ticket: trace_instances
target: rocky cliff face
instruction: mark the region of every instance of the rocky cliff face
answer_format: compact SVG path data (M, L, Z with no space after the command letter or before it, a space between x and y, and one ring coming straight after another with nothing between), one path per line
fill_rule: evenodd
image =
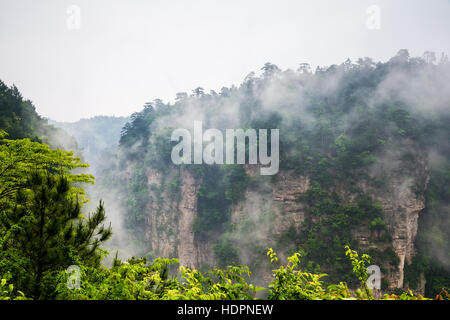
M195 267L206 265L215 265L215 260L211 243L200 242L196 240L192 227L197 211L197 198L200 182L195 179L191 173L185 170L180 170L180 194L179 198L175 198L162 188L164 184L162 172L150 168L147 172L147 176L151 200L148 206L147 219L147 230L146 237L154 254L161 257L178 257L181 265ZM168 177L164 177L164 179L170 179L177 172L171 172Z
M179 214L177 206L173 202L157 201L165 195L158 192L162 185L162 173L153 169L149 169L147 172L147 178L151 199L148 204L147 219L146 223L147 227L146 238L149 242L151 250L162 257L172 257L178 255L177 249L179 240L177 222L179 219Z
M404 272L405 260L409 265L416 252L414 244L418 228L418 218L420 213L425 207L425 201L424 194L429 182L430 177L425 154L414 144L407 139L397 151L396 154L389 157L387 162L382 162L375 167L377 171L372 173L373 176L383 176L387 178L387 183L381 188L373 188L366 184L360 184L365 193L374 195L375 200L381 204L388 230L392 238L392 246L400 261L397 269L392 270L387 276L390 283L390 288L402 288L404 285ZM418 289L423 292L423 287ZM371 245L367 242L367 246Z
M200 186L199 182L195 180L192 174L187 171L182 171L181 176L181 200L178 205L178 209L180 213L180 217L178 225L179 239L178 248L180 264L185 266L198 267L204 265L215 265L215 259L212 248L213 243L197 241L194 234L192 227L197 211L197 200L198 190Z
M380 244L372 242L373 234L367 227L357 228L352 235L358 242L362 248L367 249L373 248L382 251L391 246L399 259L399 265L386 269L384 276L389 282L389 288L399 288L403 287L404 270L405 262L411 263L412 258L415 254L414 243L418 227L418 215L425 207L425 200L423 194L429 180L428 170L425 160L419 149L413 151L415 161L413 165L405 165L401 160L395 163L389 162L387 167L377 168L376 175L382 174L387 179L382 188L376 188L363 181L359 183L364 193L373 195L375 201L381 205L386 223L388 232L392 239L391 243ZM296 200L311 187L309 177L299 176L291 171L280 171L276 178L271 191L265 194L264 201L257 201L260 205L258 212L272 209L274 214L262 236L258 239L269 246L272 239L293 227L298 230L301 226L307 214L304 209L304 205ZM261 195L257 192L247 191L245 201L234 207L233 214L234 224L239 225L247 216L247 212L256 208L255 201ZM342 185L337 187L335 191L351 205L356 196L350 187ZM247 170L248 175L255 175L255 170ZM243 258L248 254L244 252ZM258 228L258 233L263 229Z
M399 265L386 269L384 276L389 282L390 288L403 287L403 273L405 261L410 262L415 253L414 243L417 232L418 215L425 207L423 192L429 180L428 170L424 156L414 145L406 141L396 154L389 155L368 169L368 180L362 179L358 182L358 186L364 193L372 195L375 201L381 205L388 232L392 239L391 243L373 243L373 232L366 227L355 228L353 235L363 249L377 248L381 251L391 246L399 259ZM241 262L255 267L252 252L259 249L264 250L272 244L275 238L292 228L299 230L305 220L307 213L303 203L296 200L311 187L310 177L297 175L293 171L281 170L270 183L260 183L258 187L249 187L245 192L245 199L231 207L232 230L231 235L237 242L242 244L240 251ZM191 228L197 212L197 197L200 184L188 171L180 170L181 186L180 198L177 200L160 202L156 199L168 197L164 192L158 195L154 192L161 186L162 175L158 171L148 170L147 175L150 192L154 200L148 205L148 227L147 237L155 253L160 256L169 257L178 256L181 264L198 268L204 265L212 266L216 264L216 258L213 251L213 243L198 241ZM356 198L354 186L339 185L334 190L350 205ZM247 166L246 171L249 176L257 178L259 174L258 168ZM383 178L383 186L375 186L367 181L379 177ZM260 272L260 276L266 281L270 280L270 272ZM284 252L280 252L282 260Z

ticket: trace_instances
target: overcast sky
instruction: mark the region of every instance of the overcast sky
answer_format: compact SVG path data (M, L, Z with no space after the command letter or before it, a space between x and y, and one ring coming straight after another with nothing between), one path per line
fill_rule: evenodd
M370 57L384 62L402 48L409 49L412 56L421 56L425 50L450 53L450 0L393 0L377 1L355 0L274 1L258 0L182 0L85 0L0 0L0 79L10 85L15 84L26 98L30 99L42 116L61 121L72 121L97 115L127 115L140 110L145 102L160 98L167 102L173 100L177 92L190 92L197 86L218 91L224 86L239 85L248 73L255 71L258 75L264 62L271 62L283 69L297 69L300 62L308 62L314 67L341 63L347 58ZM372 4L376 9L367 11Z

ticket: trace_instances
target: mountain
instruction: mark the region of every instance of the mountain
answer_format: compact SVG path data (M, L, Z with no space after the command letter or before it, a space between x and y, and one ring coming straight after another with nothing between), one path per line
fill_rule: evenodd
M90 165L94 173L97 164L100 160L100 156L106 152L112 152L118 144L120 137L120 133L125 124L129 121L129 117L101 116L97 116L87 119L82 119L76 122L59 122L50 120L49 122L56 127L61 128L75 138L82 152L84 158Z
M344 249L346 245L373 258L371 263L380 267L382 277L381 288L385 292L409 289L433 298L443 288L450 287L449 227L450 189L450 64L444 55L437 65L431 60L408 56L408 51L403 50L386 62L374 62L370 57L312 70L303 62L298 70L282 70L270 62L264 65L260 76L250 73L240 85L207 93L199 86L191 94L179 93L173 105L156 99L128 118L100 116L71 123L60 123L41 118L30 101L24 100L17 88L0 82L0 127L13 139L27 138L58 148L72 150L91 164L90 172L96 175L96 184L85 190L92 200L83 209L88 211L100 198L104 200L108 219L112 222L113 236L105 248L111 252L118 250L121 256L137 256L152 260L157 257L179 257L180 264L203 270L235 264L247 264L259 284L266 285L273 280L272 266L266 263L267 248L274 248L282 261L295 252L300 252L301 268L308 272L328 274L326 282L346 281L352 289L358 286ZM248 134L245 148L228 152L227 132ZM243 163L229 164L228 155L245 157ZM275 168L268 175L262 174L268 166ZM249 161L256 154L256 162Z
M40 142L48 144L53 148L59 148L67 150L72 150L78 153L78 147L75 139L62 130L48 123L48 120L42 117L36 112L35 107L30 100L25 100L15 85L8 87L5 83L0 80L0 129L6 131L9 139L17 139L28 138L34 141Z
M138 253L149 257L179 257L181 264L203 269L235 263L247 264L263 283L269 282L272 270L264 262L267 247L273 248L284 258L296 250L302 253L302 267L307 270L327 272L330 281L338 279L354 284L351 274L352 266L345 257L344 248L346 244L373 257L373 264L380 266L382 274L382 289L386 291L409 288L430 296L450 281L448 248L450 160L450 65L444 56L437 65L409 55L408 50L400 50L398 54L384 63L365 58L311 71L307 64L301 64L299 70L282 70L270 63L265 64L259 77L251 72L239 87L222 88L221 92L205 93L202 88L195 89L192 94L178 93L175 104L166 104L159 100L146 104L141 112L135 113L123 129L116 159L99 170L100 188L118 191L113 202L123 210L124 227L138 245ZM172 148L178 143L170 138L175 128L192 131L195 121L202 121L205 130L212 127L224 133L229 129L279 129L279 171L273 175L260 175L261 164L174 164L171 157ZM244 151L248 156L252 144Z

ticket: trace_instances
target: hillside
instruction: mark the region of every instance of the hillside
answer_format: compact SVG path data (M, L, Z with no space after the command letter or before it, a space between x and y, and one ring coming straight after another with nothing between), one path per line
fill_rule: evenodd
M375 62L368 58L316 69L314 74L304 62L298 70L282 70L269 62L263 66L261 76L250 73L239 87L222 88L220 93L197 88L191 94L179 93L174 105L157 99L127 118L101 116L72 123L57 123L40 117L31 102L23 98L15 86L10 88L0 81L0 186L0 274L3 286L13 283L0 297L59 299L174 299L182 298L253 299L256 293L255 285L267 288L262 295L272 299L374 299L365 284L367 262L381 268L381 291L374 295L398 293L411 289L418 295L385 295L384 299L413 299L425 297L447 297L442 289L450 287L449 253L450 163L450 64L444 55L438 63L410 56L405 49L386 62ZM227 147L215 141L230 129L258 130L257 140L249 138L244 149L232 151L232 157L244 156L244 164L221 163L219 154L228 154ZM197 156L196 124L201 122L204 129L216 129L213 144L203 136L201 160L215 158L216 164L190 164ZM181 141L172 138L175 129L194 134L192 153L183 148L183 164L174 163L174 152ZM73 292L67 286L67 265L82 265L83 290ZM278 170L263 175L261 158L270 154L272 161L279 155ZM70 149L92 165L90 169L71 153ZM257 149L259 163L248 163ZM313 286L301 279L318 279ZM200 279L194 287L186 279ZM266 142L260 133L268 131ZM182 265L179 274L173 265Z
M116 162L104 167L99 176L103 190L113 187L119 192L114 202L124 209L124 226L139 244L138 253L151 259L155 257L179 257L181 264L206 270L210 267L241 263L249 265L261 283L268 283L272 274L264 261L267 248L272 246L283 258L295 251L303 252L302 265L308 271L325 271L332 281L340 279L354 285L351 269L342 249L346 244L371 255L383 273L382 290L390 290L410 288L430 296L449 283L449 252L448 223L450 164L450 112L450 66L445 56L436 64L421 58L410 57L408 51L403 50L384 64L365 58L311 71L308 64L301 64L299 70L281 70L270 62L263 66L261 77L251 73L239 87L223 88L220 93L205 93L202 88L195 89L192 94L179 93L175 104L166 104L159 100L147 104L141 112L133 114L123 130ZM192 130L194 120L203 121L204 127L222 130L239 128L280 129L280 169L275 176L261 176L257 165L174 165L171 160L172 147L171 132L178 127Z
M28 138L34 141L46 143L55 148L78 151L78 147L75 139L69 135L63 130L59 129L48 123L48 120L40 116L36 111L35 107L31 101L24 99L16 86L8 87L5 83L0 80L0 129L8 133L9 139L17 139Z
M65 122L49 121L49 123L58 128L62 128L66 132L75 138L82 153L84 158L91 166L91 172L95 172L99 162L102 161L101 155L107 153L114 153L120 137L120 133L125 124L129 121L129 117L99 116L87 119L82 119L75 122Z

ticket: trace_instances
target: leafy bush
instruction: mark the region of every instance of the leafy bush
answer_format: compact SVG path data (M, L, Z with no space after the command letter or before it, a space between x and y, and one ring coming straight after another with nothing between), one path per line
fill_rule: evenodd
M156 259L149 265L145 258L139 259L133 258L123 263L116 258L111 268L91 268L81 267L81 287L77 289L69 289L66 284L70 276L65 270L58 274L59 283L57 287L57 298L62 299L117 300L115 299L169 300L238 300L255 299L256 293L260 291L267 291L267 299L278 300L338 300L373 299L372 292L367 287L365 283L367 279L366 264L370 259L367 255L363 255L361 260L356 252L347 247L347 253L352 261L354 274L361 281L361 287L353 293L348 288L346 283L330 284L322 280L326 275L305 272L299 269L301 254L297 253L287 258L287 265L281 265L272 271L274 278L267 289L249 284L252 274L247 266L238 265L216 268L203 273L197 270L184 267L180 267L176 276L171 276L169 271L171 266L178 264L178 259ZM418 296L414 296L410 291L399 295L385 295L382 299L393 300L420 300L425 298ZM278 255L270 248L267 253L272 264L279 264Z

